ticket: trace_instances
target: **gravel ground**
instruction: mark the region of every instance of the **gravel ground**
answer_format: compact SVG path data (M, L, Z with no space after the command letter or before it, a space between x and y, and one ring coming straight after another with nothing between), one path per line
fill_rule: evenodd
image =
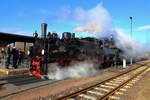
M138 86L141 87L137 96L136 100L150 100L150 91L149 93L150 89L150 72L145 75L144 79L142 79L140 83L139 82Z
M150 89L150 77L149 79L150 75L150 70L148 73L144 74L142 78L129 89L125 92L124 93L124 94L121 98L121 100L150 100L150 91L149 93Z

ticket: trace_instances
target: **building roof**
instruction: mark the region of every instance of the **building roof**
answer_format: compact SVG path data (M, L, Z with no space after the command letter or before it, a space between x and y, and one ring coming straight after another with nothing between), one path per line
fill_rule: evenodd
M0 46L4 46L11 43L18 42L24 42L33 43L34 41L34 37L22 35L13 34L9 33L0 32Z

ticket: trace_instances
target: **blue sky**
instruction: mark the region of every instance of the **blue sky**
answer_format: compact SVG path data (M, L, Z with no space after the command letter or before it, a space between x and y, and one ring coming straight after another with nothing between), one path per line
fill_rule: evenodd
M74 13L76 8L81 8L85 10L89 10L93 8L98 4L101 3L103 6L109 13L111 17L112 22L112 26L123 30L125 34L129 35L130 31L130 23L129 16L133 16L133 37L137 40L146 43L150 41L150 12L149 14L150 8L150 0L0 0L1 7L0 12L0 23L1 21L0 27L0 31L3 32L32 35L32 34L36 29L40 34L40 24L44 22L49 24L48 30L51 31L55 31L59 33L61 33L65 31L69 31L73 32L76 27L80 26L80 23L77 22L75 18L75 13ZM78 36L92 36L89 34L76 32Z

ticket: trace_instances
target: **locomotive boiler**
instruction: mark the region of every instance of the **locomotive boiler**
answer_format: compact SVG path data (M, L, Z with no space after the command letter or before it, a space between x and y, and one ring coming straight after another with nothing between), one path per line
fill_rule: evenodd
M31 60L31 65L30 69L32 74L37 75L35 76L43 77L48 74L48 64L51 63L57 63L61 66L63 67L68 66L75 63L75 62L84 61L92 61L98 69L99 68L110 66L117 64L117 60L118 62L120 58L120 49L119 49L116 47L112 37L100 39L92 38L94 37L79 38L75 37L75 33L65 32L63 33L61 38L60 39L57 33L52 33L48 32L47 34L47 24L43 23L45 24L40 25L42 26L42 34L41 38L39 38L37 32L34 33L34 36L35 40L33 46L29 48L28 54Z

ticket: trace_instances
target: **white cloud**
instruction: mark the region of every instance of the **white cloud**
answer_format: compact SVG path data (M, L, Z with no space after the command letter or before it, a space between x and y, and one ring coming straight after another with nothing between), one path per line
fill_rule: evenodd
M148 25L146 26L138 27L137 30L141 31L146 30L150 30L150 25Z
M111 18L108 11L103 7L101 3L100 3L96 5L97 6L89 10L85 10L81 8L77 8L75 14L75 16L78 22L82 24L82 26L77 27L76 26L75 31L80 32L96 33L99 34L97 33L101 33L108 28L111 22Z

